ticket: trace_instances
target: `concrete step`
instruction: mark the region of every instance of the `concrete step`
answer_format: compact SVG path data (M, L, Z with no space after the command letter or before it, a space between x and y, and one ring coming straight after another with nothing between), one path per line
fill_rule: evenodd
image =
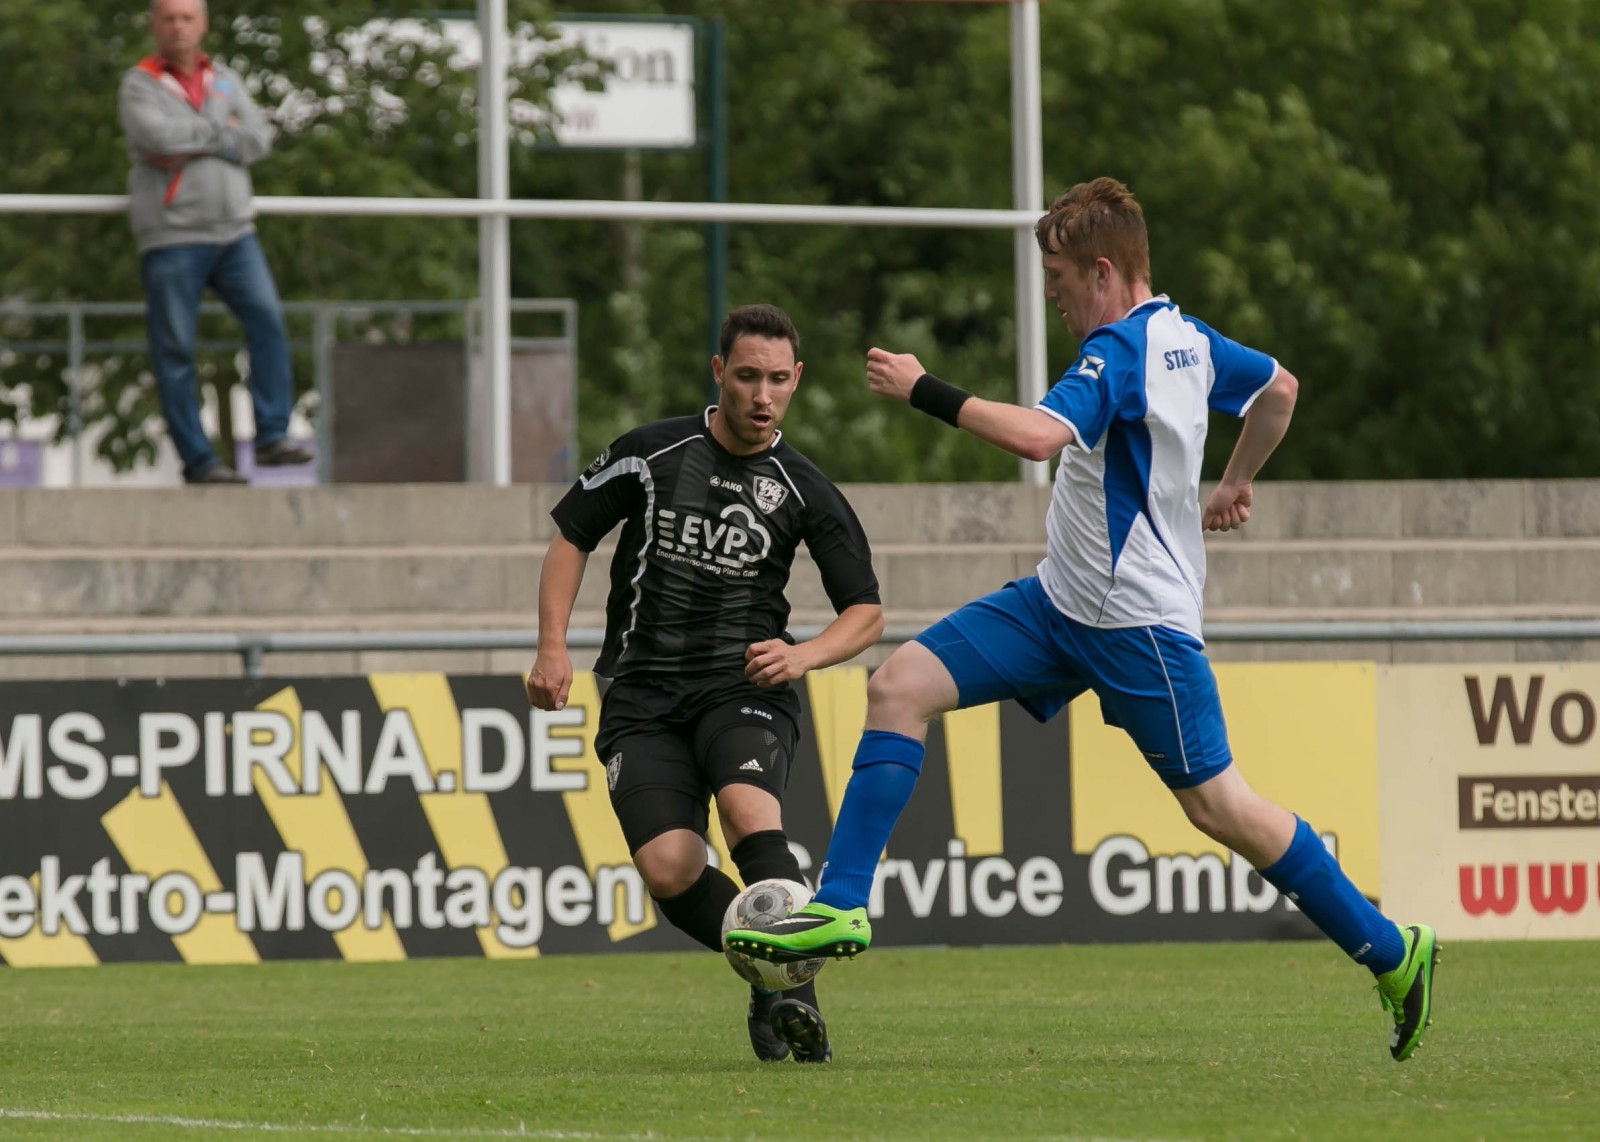
M1397 541L1393 543L1297 544L1272 543L1213 545L1208 552L1207 607L1267 606L1292 608L1343 607L1405 607L1580 606L1600 608L1600 539L1502 541Z
M0 628L26 618L91 618L116 615L281 616L309 620L326 615L349 617L371 612L454 613L471 612L534 613L544 544L524 541L492 545L176 549L138 548L27 548L0 555ZM1208 550L1207 606L1307 608L1558 606L1600 607L1600 538L1513 541L1453 540L1215 542ZM993 542L981 544L880 544L875 549L875 563L887 606L901 611L940 612L1034 570L1042 554L1042 544ZM789 596L797 611L825 613L831 609L813 564L803 553L796 563ZM579 608L602 609L611 552L603 548L593 559L579 598Z
M357 549L330 549L310 555L257 554L252 557L150 553L108 557L0 559L0 625L21 617L91 617L115 615L223 615L244 618L263 614L301 619L321 614L346 616L375 611L535 611L539 560L531 555L480 548L428 553L396 548L393 554L375 554ZM602 576L584 588L603 599Z
M351 547L373 545L437 546L527 542L550 535L548 512L564 489L550 485L519 485L503 488L480 485L431 484L423 485L362 485L297 488L188 487L167 489L0 489L0 549L38 546L100 548L144 547L168 551L189 548Z
M199 548L350 547L404 544L417 547L546 541L555 533L548 513L567 489L561 485L520 485L504 488L475 485L355 485L311 488L0 489L0 550L36 546L102 548ZM870 536L880 542L940 541L953 542L1041 540L1048 489L1018 485L950 485L929 490L919 485L854 485L845 489Z
M1600 481L1592 480L1502 481L1366 481L1257 483L1251 522L1235 536L1238 542L1295 538L1470 538L1501 539L1600 536Z
M553 529L547 513L566 490L562 485L353 485L308 488L0 489L0 554L33 546L98 548L343 547L402 545L421 547L548 541ZM1288 539L1519 538L1600 537L1600 481L1596 480L1259 483L1253 520L1232 542L1243 543ZM1041 543L1049 488L1012 484L847 485L844 489L875 543Z
M534 628L540 561L552 530L548 515L563 486L412 485L289 489L0 490L0 634L61 634ZM1259 484L1254 517L1246 530L1208 538L1207 618L1216 622L1415 619L1598 618L1600 602L1600 481ZM1009 484L939 486L859 485L845 488L871 536L891 625L921 627L973 597L1032 571L1042 554L1048 489ZM1581 641L1213 643L1217 658L1325 658L1388 661L1560 660L1597 657L1600 647ZM266 669L276 675L365 673L392 670L519 673L531 662L532 648L500 651L271 654ZM236 676L242 667L236 655L0 657L0 678ZM791 587L795 626L822 625L833 615L813 565L802 554ZM594 558L571 625L590 631L602 626L610 547ZM577 650L577 665L591 665L593 651Z

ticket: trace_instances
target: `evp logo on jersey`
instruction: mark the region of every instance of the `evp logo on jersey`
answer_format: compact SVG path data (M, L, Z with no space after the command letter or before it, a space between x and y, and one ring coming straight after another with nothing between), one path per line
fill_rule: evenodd
M763 560L772 546L771 536L747 505L735 503L724 507L717 519L710 519L693 512L662 509L656 513L656 549L669 560L685 562L720 575L732 572L748 577L757 574L751 566Z

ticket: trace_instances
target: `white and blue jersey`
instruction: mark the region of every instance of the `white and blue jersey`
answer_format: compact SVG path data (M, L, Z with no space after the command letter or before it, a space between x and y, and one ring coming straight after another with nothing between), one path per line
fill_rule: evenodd
M1198 490L1209 409L1242 416L1278 371L1274 359L1219 335L1160 295L1136 307L1120 320L1090 332L1073 364L1037 407L1070 427L1075 441L1063 451L1047 519L1047 550L1036 577L1019 580L960 608L918 635L917 641L938 656L957 685L961 708L1012 698L1043 722L1087 689L1098 694L1106 723L1124 728L1162 780L1174 789L1198 785L1225 769L1232 759L1215 682L1200 639L1205 563Z
M1181 312L1164 294L1138 305L1117 322L1094 329L1082 343L1079 356L1037 407L1071 428L1077 445L1063 451L1048 512L1046 556L1037 570L1048 597L1066 616L1093 627L1167 626L1200 638L1205 565L1198 493L1209 409L1241 417L1277 372L1274 359L1236 343Z

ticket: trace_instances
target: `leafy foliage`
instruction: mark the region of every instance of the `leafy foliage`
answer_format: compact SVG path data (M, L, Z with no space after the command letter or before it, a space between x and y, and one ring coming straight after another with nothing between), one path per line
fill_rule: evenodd
M281 133L273 154L252 171L258 194L426 197L476 194L475 73L451 69L447 44L419 42L399 33L355 34L374 14L365 3L295 0L262 7L221 0L211 4L207 51L239 71ZM0 59L22 86L0 106L0 132L12 142L13 163L0 182L0 190L17 193L121 193L128 162L117 119L115 93L122 72L150 50L141 5L113 7L91 0L61 0L47 5L21 6L0 22ZM476 230L471 221L299 217L268 219L259 231L281 293L288 299L398 299L469 298L477 293ZM129 301L141 298L137 260L125 218L0 216L0 299L39 301ZM142 354L103 357L83 410L85 424L115 423L100 451L123 467L153 458L161 429ZM11 396L9 415L66 414L67 392L61 358L0 353L0 376ZM583 64L581 54L553 53L519 77L518 98L545 104L551 77ZM136 318L94 318L88 330L91 339L140 344L143 322ZM550 15L546 3L512 2L512 22L535 39ZM0 323L0 338L61 339L64 323ZM237 375L229 355L210 353L202 358L202 377L224 384ZM431 20L436 4L386 5L387 17ZM237 340L236 328L202 322L201 335ZM309 385L310 371L303 359L296 371L301 388ZM386 335L415 335L416 327Z
M1595 351L1600 340L1600 218L1591 205L1600 169L1600 12L1580 0L1329 0L1057 0L1042 6L1047 190L1104 173L1126 180L1150 219L1156 288L1231 335L1274 354L1303 381L1295 428L1266 474L1277 478L1593 476L1600 450ZM828 0L592 0L584 10L723 20L727 36L731 196L735 201L993 207L1010 205L1009 29L1006 5L848 3ZM1014 393L1012 241L1003 231L732 225L728 301L773 300L791 311L804 334L807 375L786 431L840 480L1006 479L1017 471L1011 458L866 393L861 356L871 344L918 353L930 368L989 397ZM257 175L260 193L470 195L476 186L471 82L422 52L397 49L335 91L317 69L372 9L352 3L238 5L217 0L211 46L282 103L294 91L295 125ZM513 224L513 291L520 296L572 296L580 301L580 447L592 453L637 419L691 409L709 392L704 226L528 221ZM65 0L20 8L0 23L0 57L13 77L0 117L11 160L0 190L114 193L125 171L112 102L117 73L144 50L140 9ZM468 223L272 218L262 233L285 297L470 297L476 292L475 229ZM122 219L0 219L0 297L136 299L136 265ZM703 153L618 154L521 148L514 154L513 193L522 197L703 199L707 185ZM61 406L60 363L17 360L0 374L35 415ZM127 369L104 380L102 415L125 423L133 461L149 393ZM1059 327L1049 335L1052 366L1065 366L1076 347ZM1218 471L1233 432L1217 424L1207 467ZM539 24L552 9L529 2L513 16Z

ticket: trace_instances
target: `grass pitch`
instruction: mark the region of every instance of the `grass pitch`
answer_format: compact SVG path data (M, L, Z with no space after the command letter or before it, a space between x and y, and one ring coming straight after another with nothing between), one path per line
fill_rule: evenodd
M1600 1129L1599 1043L1592 1010L1600 993L1600 947L1592 943L1446 944L1438 976L1434 1026L1414 1060L1398 1066L1387 1057L1387 1023L1365 972L1322 943L872 951L857 962L831 964L818 980L836 1054L828 1067L756 1063L745 1040L743 986L714 954L548 958L531 962L419 961L397 964L281 963L235 968L136 966L0 972L0 1136L8 1139L411 1138L760 1138L1355 1139L1594 1138Z

